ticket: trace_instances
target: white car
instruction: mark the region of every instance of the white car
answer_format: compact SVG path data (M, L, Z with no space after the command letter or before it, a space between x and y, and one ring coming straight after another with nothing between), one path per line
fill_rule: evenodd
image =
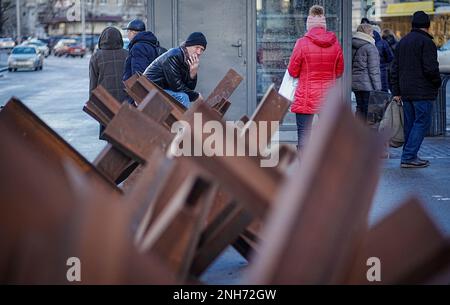
M11 72L17 71L19 69L32 69L36 71L43 69L44 57L42 53L34 46L25 46L21 45L16 47L12 50L11 54L8 59L8 70Z
M438 48L438 55L439 69L441 73L450 73L450 41L449 41L443 45L439 50Z
M33 46L37 48L46 58L50 55L50 50L47 45L43 42L39 40L30 40L22 43L22 45L29 46Z
M0 38L0 49L13 49L15 46L15 41L11 38Z

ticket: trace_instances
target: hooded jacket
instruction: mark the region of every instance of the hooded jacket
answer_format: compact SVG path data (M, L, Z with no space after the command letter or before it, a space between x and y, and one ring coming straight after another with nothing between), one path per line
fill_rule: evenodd
M387 42L393 54L398 43L397 39L391 34L387 34L389 35L383 35L382 38L384 40Z
M156 37L153 33L149 31L139 32L132 40L129 45L129 55L126 61L125 67L125 71L123 77L124 82L136 73L143 73L148 66L156 59L158 55L157 50L157 46L159 46L159 43Z
M375 45L375 40L367 34L360 32L356 32L353 37L352 42L352 56L353 60L352 65L352 91L368 91L381 90L380 64L379 53Z
M343 52L335 34L326 30L321 27L314 27L302 38L298 39L293 50L288 68L289 74L295 78L299 78L298 86L295 92L294 101L291 107L291 111L295 113L306 114L313 114L318 113L328 89L334 84L335 80L343 74L344 68Z
M374 34L375 44L378 50L380 58L380 73L382 86L382 90L386 92L388 92L389 86L388 75L388 71L389 65L393 60L394 56L392 51L387 41L383 40L378 32L374 31Z
M90 62L89 75L90 73L90 94L98 85L102 85L108 92L120 102L127 98L122 81L122 77L124 69L124 64L128 54L127 50L123 49L123 40L120 31L112 27L107 27L102 33L99 39L99 48L95 54L91 57Z

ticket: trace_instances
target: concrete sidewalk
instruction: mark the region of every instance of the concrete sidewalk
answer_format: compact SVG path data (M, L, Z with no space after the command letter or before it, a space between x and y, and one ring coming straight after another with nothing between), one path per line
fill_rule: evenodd
M430 160L431 164L428 168L416 169L400 169L401 148L396 149L390 148L390 157L384 161L380 179L368 220L372 226L398 208L404 200L412 196L416 196L421 199L425 208L436 224L446 235L450 235L450 136L426 138L419 153L422 158ZM248 263L235 250L230 247L223 254L205 273L201 278L206 284L239 284L243 277Z
M0 77L4 76L3 75L2 73L8 70L7 62L8 54L6 51L2 50L0 50Z

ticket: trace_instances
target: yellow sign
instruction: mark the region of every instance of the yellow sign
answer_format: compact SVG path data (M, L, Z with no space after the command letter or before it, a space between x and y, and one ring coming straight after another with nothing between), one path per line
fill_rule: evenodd
M425 13L432 14L434 13L434 2L432 1L421 1L419 2L411 2L399 3L389 4L386 11L386 16L412 16L414 12L419 11L424 11Z

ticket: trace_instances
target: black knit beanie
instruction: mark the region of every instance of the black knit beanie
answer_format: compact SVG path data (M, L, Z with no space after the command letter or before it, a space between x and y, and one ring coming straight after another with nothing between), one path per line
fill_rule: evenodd
M429 16L424 12L422 11L418 11L414 13L412 20L412 27L415 28L429 28L430 26L430 20Z
M185 40L185 45L186 47L198 45L203 46L206 50L207 42L206 38L203 33L199 32L195 32L191 34L190 34L186 41Z

